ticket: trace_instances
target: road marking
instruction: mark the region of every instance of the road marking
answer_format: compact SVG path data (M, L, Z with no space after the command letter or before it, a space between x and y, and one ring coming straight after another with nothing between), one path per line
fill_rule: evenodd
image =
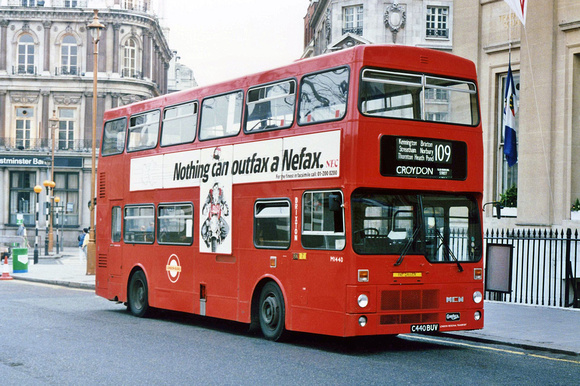
M457 346L462 346L471 348L480 349L499 352L516 355L528 356L541 359L545 359L555 361L571 363L580 365L580 360L576 360L556 358L538 354L528 353L520 351L511 350L498 348L493 347L484 345L478 345L460 342L446 340L423 336L404 334L403 337L413 340L418 340L449 344Z

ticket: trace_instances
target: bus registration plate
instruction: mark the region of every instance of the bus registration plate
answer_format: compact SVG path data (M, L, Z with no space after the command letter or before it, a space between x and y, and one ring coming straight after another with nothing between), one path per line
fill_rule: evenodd
M411 325L411 332L415 333L416 332L434 332L439 331L439 324L420 324L416 325Z

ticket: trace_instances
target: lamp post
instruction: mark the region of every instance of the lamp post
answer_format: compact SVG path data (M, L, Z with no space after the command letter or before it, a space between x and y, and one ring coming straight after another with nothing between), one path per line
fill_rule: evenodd
M57 126L58 128L59 121L56 115L56 111L53 109L53 116L49 120L49 125L51 129L52 146L51 159L51 176L50 180L54 182L54 166L55 144L55 133ZM53 243L53 233L52 214L49 219L49 251L52 251Z
M102 29L104 29L104 25L99 22L98 15L98 10L94 8L94 14L93 21L87 27L91 33L93 40L93 87L92 112L93 116L92 127L92 156L91 179L90 202L90 220L89 241L87 247L87 264L86 275L95 275L96 248L95 241L95 201L96 179L96 133L97 111L97 85L98 63L98 45Z
M42 190L42 188L39 184L34 187L34 192L37 194L36 199L35 230L34 254L34 264L37 264L38 262L39 253L38 248L38 238L39 216L39 194Z
M48 256L49 254L49 235L50 201L51 193L52 187L53 189L55 185L54 181L50 180L46 180L42 182L46 189L46 206L45 210L46 216L46 226L45 249L45 255Z
M56 214L56 252L58 255L60 250L59 248L60 244L59 243L59 207L60 197L57 196L53 198L55 203L54 208L54 210Z

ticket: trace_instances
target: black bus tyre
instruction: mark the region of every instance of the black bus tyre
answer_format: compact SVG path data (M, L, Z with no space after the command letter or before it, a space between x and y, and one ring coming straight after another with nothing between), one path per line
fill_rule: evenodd
M273 282L268 282L263 288L261 292L259 304L259 319L260 327L265 338L274 341L279 341L283 337L285 330L285 312L284 299L281 291L277 284Z
M128 291L128 310L135 316L140 317L144 317L149 313L148 290L147 281L143 271L136 271L131 278Z

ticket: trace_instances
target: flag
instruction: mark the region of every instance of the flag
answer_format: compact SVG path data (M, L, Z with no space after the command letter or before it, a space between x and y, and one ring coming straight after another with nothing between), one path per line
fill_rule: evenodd
M506 80L504 103L503 122L504 120L504 153L509 167L510 167L517 163L517 143L515 127L516 102L515 87L511 67L511 63L508 64L508 74Z
M527 6L528 0L504 0L510 7L520 20L524 26L525 28L525 21L527 13Z

